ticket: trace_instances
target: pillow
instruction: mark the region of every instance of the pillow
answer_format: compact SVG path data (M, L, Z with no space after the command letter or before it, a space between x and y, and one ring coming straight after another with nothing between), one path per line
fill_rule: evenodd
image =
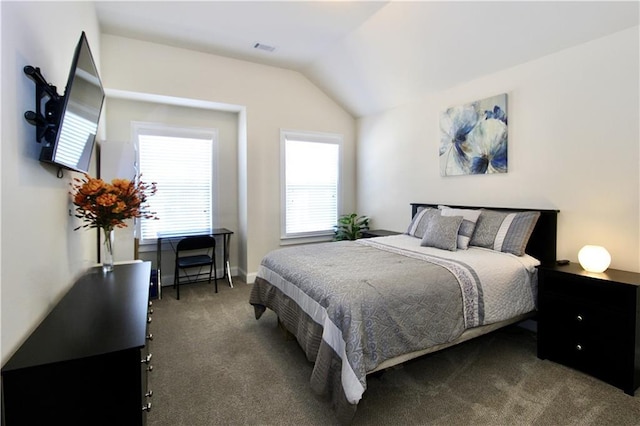
M526 247L541 212L534 211L528 212L503 212L491 210L482 210L477 222L475 230L469 245L493 249L494 250L513 254L521 257L525 252Z
M419 238L421 238L424 236L424 232L429 222L431 217L438 215L439 217L440 213L436 208L420 207L417 212L409 226L407 230L406 234Z
M476 209L462 209L452 208L445 206L438 206L443 216L463 216L463 221L458 232L457 248L465 250L469 248L469 243L474 232L478 218L480 215L481 211Z
M452 251L456 251L457 247L457 243L458 231L463 221L463 216L450 216L434 215L428 223L421 242L421 246L428 247L433 247Z

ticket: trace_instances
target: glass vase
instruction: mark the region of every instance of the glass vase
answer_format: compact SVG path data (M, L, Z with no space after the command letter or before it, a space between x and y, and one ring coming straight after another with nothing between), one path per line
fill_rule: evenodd
M104 274L113 271L114 259L114 245L115 233L113 229L103 228L104 234L104 241L103 245L104 249L102 255L102 267Z

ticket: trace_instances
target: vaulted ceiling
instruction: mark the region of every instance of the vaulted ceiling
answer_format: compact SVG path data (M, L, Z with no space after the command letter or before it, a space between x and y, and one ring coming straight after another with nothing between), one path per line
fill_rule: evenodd
M286 68L301 72L357 117L379 112L440 90L638 25L640 9L638 1L569 1L565 2L519 1L478 2L450 1L335 1L136 1L96 2L97 15L103 32Z

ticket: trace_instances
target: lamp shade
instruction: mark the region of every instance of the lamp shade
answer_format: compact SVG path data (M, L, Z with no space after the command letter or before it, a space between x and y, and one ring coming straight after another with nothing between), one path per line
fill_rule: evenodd
M609 266L611 262L611 257L608 251L603 246L590 245L586 245L579 251L578 256L579 263L586 271L600 273L605 271Z

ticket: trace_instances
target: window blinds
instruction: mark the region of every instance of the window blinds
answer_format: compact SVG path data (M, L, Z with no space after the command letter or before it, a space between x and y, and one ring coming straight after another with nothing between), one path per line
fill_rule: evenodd
M339 178L340 144L335 140L324 141L312 140L307 140L299 135L286 135L284 142L285 174L284 203L285 207L284 232L283 238L299 236L325 235L333 233L333 228L337 221L339 192Z
M212 215L213 139L205 139L138 134L139 166L143 182L157 182L157 193L148 199L150 210L156 212L158 220L141 220L141 243L148 243L156 239L158 232L194 232L212 229Z

